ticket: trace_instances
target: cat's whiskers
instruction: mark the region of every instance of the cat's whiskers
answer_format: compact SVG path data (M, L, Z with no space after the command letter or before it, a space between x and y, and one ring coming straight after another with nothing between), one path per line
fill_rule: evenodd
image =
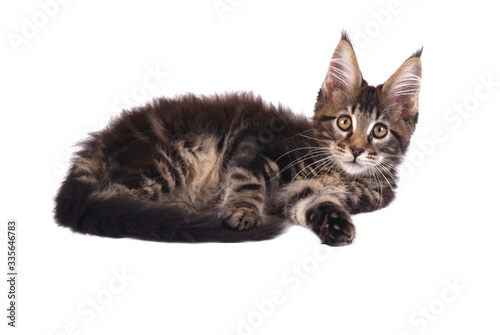
M310 151L307 153L299 157L280 170L271 180L280 176L283 172L292 167L306 161L308 159L313 159L319 158L325 155L330 155L330 152L325 152L323 149L325 148L317 148L314 150Z
M324 158L323 158L308 165L302 169L292 178L291 182L292 184L294 180L305 170L311 166L315 164L317 164L325 160L331 159L331 157L329 156Z
M316 149L326 149L328 148L320 147L301 147L299 148L293 149L288 151L280 156L274 161L275 163L280 159L285 156L290 154L291 153L299 150Z
M313 168L305 177L305 179L308 179L312 172L314 175L314 177L318 175L319 171L320 173L324 168L328 166L332 163L333 159L332 157L328 157L329 159L324 162L321 163L320 166Z
M392 186L391 182L388 180L386 175L382 170L389 172L388 171L385 167L381 166L383 165L377 165L379 166L374 166L377 170L378 171L379 171L381 176L385 179L388 185L393 192L395 192L395 191ZM395 179L393 178L392 178L393 180Z
M386 161L382 161L378 164L382 167L384 167L387 172L392 178L396 183L396 179L394 175L394 174L397 170L398 167L390 162Z
M331 145L331 142L324 140L319 139L305 135L301 134L298 134L299 136L310 139L326 144L329 146Z
M330 175L329 174L333 168L337 165L337 162L333 156L332 155L330 162L328 162L332 164L331 165L329 169L326 173L326 175Z
M372 175L375 179L376 191L380 196L377 209L381 208L383 204L383 191L382 193L383 188L382 181L380 177L381 172L375 167L377 166L371 166L369 167L370 177L370 181Z
M375 184L376 190L377 193L380 194L379 187L379 185L377 177L375 175L373 166L368 166L369 178L371 179L369 180L370 184ZM378 207L379 209L380 207L380 203Z
M313 128L311 128L293 135L278 142L276 143L278 144L286 141L290 141L289 140L301 135L302 134L308 132L316 130Z
M319 148L315 148L317 149L312 150L305 154L301 156L300 156L290 163L279 172L282 172L291 167L297 164L300 164L301 161L305 161L307 159L313 159L322 155L331 154ZM312 156L310 157L307 156Z
M328 175L333 168L337 165L337 162L333 156L327 158L329 158L330 159L322 163L319 168L316 168L309 172L309 174L305 176L304 180L301 181L306 183L305 186L307 187L312 184L315 180L314 178L308 178L311 173L315 173L314 176L317 176L317 174L328 167L329 167L328 171L324 175Z
M376 177L378 181L378 192L380 196L379 200L378 209L379 209L383 207L384 196L383 189L383 182L381 176L383 177L382 173L380 170L375 167L374 169Z
M383 157L378 164L384 163L385 164L391 164L391 166L389 166L395 170L397 170L398 166L399 166L402 159L402 156L400 155L392 154L384 154Z
M379 164L380 167L383 168L388 175L389 176L396 182L397 180L394 174L395 174L395 170L396 170L394 166L392 165L383 164Z

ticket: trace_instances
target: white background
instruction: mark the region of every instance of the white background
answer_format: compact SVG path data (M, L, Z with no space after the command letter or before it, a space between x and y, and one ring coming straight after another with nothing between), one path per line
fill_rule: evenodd
M33 1L2 2L0 11L1 33L0 91L1 129L1 269L6 269L6 222L15 218L19 225L18 329L6 327L6 280L0 280L1 329L13 334L373 334L396 335L431 334L499 334L500 303L498 189L498 143L500 83L498 10L488 1L461 2L413 1L266 1L262 0L144 1ZM74 234L55 225L52 215L53 197L64 175L73 145L89 132L100 129L123 107L138 105L155 96L193 92L201 94L251 89L270 101L287 105L297 112L311 115L317 92L326 73L329 59L344 28L351 34L364 78L371 84L383 83L417 48L424 46L419 125L405 166L397 200L384 210L354 217L358 234L353 246L318 250L319 240L308 230L296 226L275 240L258 243L186 245L110 239ZM213 3L230 6L220 14ZM155 82L148 75L152 70L160 72ZM117 280L115 274L124 272L125 279Z

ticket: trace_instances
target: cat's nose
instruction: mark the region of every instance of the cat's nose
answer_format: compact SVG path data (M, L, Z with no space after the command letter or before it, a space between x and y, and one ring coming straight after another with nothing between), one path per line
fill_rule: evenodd
M360 155L365 151L363 148L361 148L354 146L350 146L350 150L351 150L354 157L355 158L356 158Z

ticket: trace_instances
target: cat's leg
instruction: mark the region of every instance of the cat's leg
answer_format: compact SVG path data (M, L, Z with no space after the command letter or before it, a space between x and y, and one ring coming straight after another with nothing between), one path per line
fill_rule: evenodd
M264 208L266 189L266 177L268 177L266 171L266 160L261 156L256 138L250 138L242 141L232 153L226 170L225 187L225 194L222 205L222 219L224 224L231 228L239 230L246 230L262 224L262 216Z
M319 181L311 180L298 181L289 185L279 193L283 202L283 210L285 217L297 224L307 227L317 234L324 244L335 246L340 246L350 244L353 240L355 236L355 228L351 220L349 213L344 204L344 196L342 191L330 189Z

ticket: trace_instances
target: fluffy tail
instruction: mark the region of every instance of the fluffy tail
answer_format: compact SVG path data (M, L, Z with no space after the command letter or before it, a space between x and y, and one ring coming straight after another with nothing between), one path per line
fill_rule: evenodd
M59 225L68 227L77 232L115 238L127 237L145 240L172 242L229 242L260 241L274 238L284 230L283 220L269 217L265 218L265 224L247 231L237 231L228 229L224 226L216 213L203 213L188 215L175 206L159 202L156 203L128 196L119 196L105 197L91 195L97 190L96 185L75 179L70 175L61 187L56 197L55 218Z

